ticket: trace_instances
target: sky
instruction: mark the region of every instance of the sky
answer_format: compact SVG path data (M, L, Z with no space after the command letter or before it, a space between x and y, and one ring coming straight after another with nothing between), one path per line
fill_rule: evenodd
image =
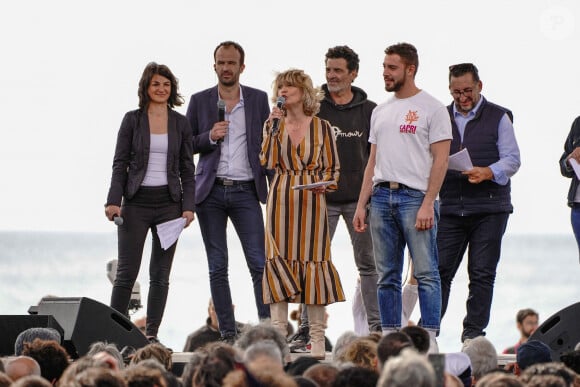
M566 197L569 181L560 175L558 161L572 121L580 114L578 91L580 62L579 4L578 0L493 0L476 2L451 0L379 1L305 1L280 2L252 0L240 1L156 1L144 0L110 1L32 1L2 2L0 30L1 73L0 124L3 145L0 154L0 175L3 181L0 208L0 230L111 231L114 226L105 219L103 206L109 185L116 135L124 113L137 107L137 85L143 69L150 60L168 65L180 81L180 91L188 101L190 94L217 84L213 68L213 49L223 40L237 40L246 50L246 67L240 82L269 92L275 72L293 68L303 68L318 85L324 83L324 54L329 47L347 44L359 54L361 62L355 85L367 91L369 98L379 103L388 98L381 75L385 47L404 40L417 46L420 61L416 84L446 104L451 102L447 82L448 65L471 61L479 67L485 98L513 110L516 135L521 151L522 167L512 180L512 199L515 209L507 233L571 233ZM185 114L187 103L175 110Z

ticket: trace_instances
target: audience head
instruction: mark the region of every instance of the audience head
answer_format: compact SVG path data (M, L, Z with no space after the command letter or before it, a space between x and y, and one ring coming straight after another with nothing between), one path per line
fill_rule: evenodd
M402 328L399 332L405 333L411 340L415 348L419 353L423 354L427 354L429 349L430 343L430 336L427 330L419 326L415 325L410 325Z
M263 340L265 341L258 342L251 345L244 351L243 362L250 371L255 373L256 369L268 369L273 371L284 372L284 364L280 350L277 344L271 340Z
M436 387L436 379L434 370L426 357L417 353L415 350L409 348L404 350L397 356L390 357L384 365L377 387L406 387L410 386L419 387Z
M61 335L56 329L47 327L36 327L23 330L17 337L14 344L14 353L17 357L21 355L24 348L24 343L32 343L36 339L47 340L51 340L55 341L60 344L61 342Z
M574 371L565 366L563 363L555 362L548 362L544 363L537 363L528 367L520 374L520 379L527 387L532 379L537 376L542 375L549 375L556 376L560 378L569 386L573 384L577 375Z
M301 376L294 376L293 378L296 383L298 387L320 387L314 381L308 378Z
M124 367L124 362L123 357L115 344L109 343L103 341L99 341L94 343L90 346L86 356L97 357L98 359L102 359L106 361L110 361L111 359L107 357L103 356L104 353L111 356L114 361L116 365L116 369L122 370Z
M516 359L518 366L520 370L524 370L530 366L535 364L551 362L552 361L550 348L544 343L538 340L528 340L528 341L519 346L517 350Z
M200 366L204 361L207 355L206 353L200 351L196 351L191 354L187 363L184 367L181 377L183 385L186 386L192 386L192 381L195 373Z
M472 385L470 384L467 386L463 383L461 379L455 375L451 374L447 372L444 372L444 381L443 385L446 387L469 387Z
M247 327L242 333L236 342L236 346L245 351L252 344L266 340L271 340L277 345L280 350L283 359L288 359L290 352L286 338L278 329L274 327L268 322L263 322L253 326Z
M126 387L127 385L121 373L105 367L90 367L75 375L74 379L66 384L59 384L59 386L74 387Z
M392 332L388 334L383 336L379 342L377 348L377 352L379 361L378 364L380 370L385 362L391 357L399 355L402 349L414 346L413 345L411 338L403 332Z
M137 350L131 360L130 364L137 364L142 361L146 359L154 359L163 365L166 371L171 371L172 367L172 351L168 349L160 343L151 343Z
M86 370L94 368L111 369L112 365L104 360L100 359L87 355L85 355L76 360L69 365L63 373L59 379L57 385L60 387L65 387L72 386L76 377L80 374Z
M561 355L560 359L566 366L570 368L578 374L580 375L580 350L575 350Z
M497 358L497 351L491 342L483 336L479 336L472 339L465 339L463 346L462 351L469 356L471 364L472 377L477 381L487 373L497 370L498 361Z
M573 384L568 384L560 377L553 375L535 375L529 379L525 386L528 387L569 387Z
M458 377L462 383L466 387L470 387L472 383L471 361L469 357L466 353L460 352L454 352L445 354L445 372Z
M12 384L11 387L52 387L52 385L49 381L44 378L40 376L34 375L31 375L20 378Z
M199 386L220 386L228 373L235 369L238 363L237 358L238 354L232 346L219 342L209 344L199 351L201 357L191 361L186 368L183 379L191 379L191 384L186 385Z
M347 349L350 343L351 343L359 337L355 332L351 331L346 331L339 336L332 351L333 356L333 360L338 363L345 361L343 358L345 350Z
M330 364L326 363L321 363L312 366L305 371L303 376L313 380L320 387L331 387L339 371L336 367Z
M503 372L498 371L494 371L487 374L477 381L477 387L523 387L524 385L515 375Z
M55 341L51 340L48 341L39 339L35 339L32 343L24 343L23 355L29 356L35 359L41 367L41 376L48 380L49 382L54 383L59 379L64 371L68 366L70 361L69 356L65 349Z
M316 364L320 364L320 361L312 356L307 355L305 356L301 356L286 365L286 373L292 376L300 376L310 367Z
M15 358L9 359L5 365L5 372L9 378L13 381L15 381L23 377L33 375L37 376L41 376L41 369L39 364L34 358L27 356L19 356Z
M516 315L516 324L518 329L521 333L523 337L528 338L533 334L538 327L539 323L539 314L534 310L530 308L526 308L518 311Z
M338 372L334 381L332 385L334 387L348 387L352 386L361 387L373 387L377 386L378 378L378 373L374 370L365 367L355 366L350 367L346 367Z
M377 356L377 343L365 338L359 338L351 342L344 353L343 357L344 361L349 362L357 366L363 367L371 370L376 371L378 359Z
M163 373L160 369L152 368L142 364L132 364L124 370L124 376L128 387L168 387Z

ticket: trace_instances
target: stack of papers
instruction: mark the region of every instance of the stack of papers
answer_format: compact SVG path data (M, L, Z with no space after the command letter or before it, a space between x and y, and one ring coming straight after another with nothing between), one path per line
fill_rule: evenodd
M297 190L308 189L312 189L317 187L326 186L334 184L336 184L336 181L332 180L330 181L322 181L314 183L300 185L296 185L292 187L292 189Z
M181 217L176 219L162 223L157 225L157 232L160 240L161 246L165 251L174 244L178 239L180 234L184 228L186 223L186 218Z
M473 165L466 147L460 151L454 154L449 156L448 165L448 170L454 170L462 172L467 171L473 169Z

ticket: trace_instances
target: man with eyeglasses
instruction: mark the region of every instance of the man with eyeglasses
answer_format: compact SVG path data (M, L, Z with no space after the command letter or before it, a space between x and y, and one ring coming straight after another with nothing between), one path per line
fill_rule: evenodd
M469 245L468 258L469 293L466 304L467 314L463 321L462 341L484 335L489 321L497 265L500 258L502 238L506 229L509 215L513 212L510 193L510 179L520 168L520 154L512 123L513 117L510 110L487 101L481 94L482 86L477 67L469 62L449 67L449 88L454 101L448 106L453 132L450 155L466 148L472 160L473 168L462 172L448 170L440 192L440 207L441 215L438 226L437 242L439 254L439 267L442 291L442 302L441 317L446 313L452 280Z

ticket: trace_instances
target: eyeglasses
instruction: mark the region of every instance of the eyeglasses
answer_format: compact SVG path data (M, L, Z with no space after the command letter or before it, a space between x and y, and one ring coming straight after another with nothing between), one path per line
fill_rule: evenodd
M455 98L459 98L463 95L467 98L472 96L473 90L472 88L466 88L468 89L460 90L455 90L451 91L451 95Z

